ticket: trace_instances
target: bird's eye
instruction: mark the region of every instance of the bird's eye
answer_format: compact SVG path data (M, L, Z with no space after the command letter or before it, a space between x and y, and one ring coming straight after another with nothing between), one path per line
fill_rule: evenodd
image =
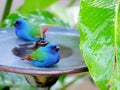
M56 46L53 46L52 49L56 49Z
M51 46L52 50L56 51L56 52L60 50L59 46L52 46L52 48Z
M18 21L15 22L17 25L21 23Z

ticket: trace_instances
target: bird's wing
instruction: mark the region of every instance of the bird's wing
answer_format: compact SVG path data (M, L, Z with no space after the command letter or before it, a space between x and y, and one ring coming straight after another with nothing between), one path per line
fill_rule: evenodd
M29 56L34 60L36 59L37 53L39 51L33 51L32 54L31 52Z
M39 50L38 48L37 50L31 53L30 56L33 60L38 60L36 61L44 62L44 58L46 57L47 53Z
M38 53L37 56L37 60L41 62L45 62L44 61L47 56L47 53L45 52L40 52L42 53Z
M41 36L42 30L39 30L41 29L37 26L31 26L31 28L29 32L31 36L32 37L36 38L40 38Z

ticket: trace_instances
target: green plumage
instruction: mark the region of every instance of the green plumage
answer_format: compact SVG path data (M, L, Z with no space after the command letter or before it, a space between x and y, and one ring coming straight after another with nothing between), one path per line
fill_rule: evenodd
M43 52L41 48L40 48L36 50L30 54L30 57L34 60L36 60L41 62L45 61L42 59L45 58L47 54L46 52Z
M46 45L47 46L37 48L37 49L28 55L23 58L22 60L28 60L35 66L42 67L47 66L51 66L59 62L60 58L60 56L59 47L54 43L50 43Z
M41 36L42 31L43 32L40 28L40 27L35 25L29 24L29 26L28 33L29 33L31 37L36 38L40 38Z

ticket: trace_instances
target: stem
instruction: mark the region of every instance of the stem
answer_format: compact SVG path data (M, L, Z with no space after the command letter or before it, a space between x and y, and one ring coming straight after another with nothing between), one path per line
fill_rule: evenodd
M5 7L2 18L2 21L7 17L10 11L13 0L6 0L6 4Z
M77 0L70 0L70 1L67 6L67 7L71 7L76 1Z

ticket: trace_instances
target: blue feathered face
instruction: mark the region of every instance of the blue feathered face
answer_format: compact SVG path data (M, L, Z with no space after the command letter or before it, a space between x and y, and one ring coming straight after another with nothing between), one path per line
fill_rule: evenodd
M26 21L21 18L17 19L14 23L14 26L18 29L20 29L22 28L26 25Z
M48 49L52 52L58 52L60 48L59 47L57 44L51 43L53 44L49 44L45 47L50 48Z

